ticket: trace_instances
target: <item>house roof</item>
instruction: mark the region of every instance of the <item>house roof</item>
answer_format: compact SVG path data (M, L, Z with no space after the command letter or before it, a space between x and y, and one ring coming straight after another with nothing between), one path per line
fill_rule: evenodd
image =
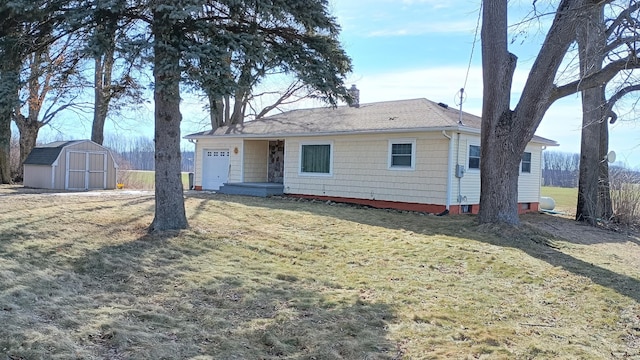
M24 163L24 164L35 165L51 165L57 160L60 153L64 147L78 143L83 142L89 140L75 140L73 141L59 141L46 144L35 147L28 156Z
M185 139L193 139L222 136L227 137L262 138L269 137L332 135L362 133L389 133L400 132L453 130L480 134L481 118L475 115L463 112L460 125L460 110L445 105L421 98L408 100L391 101L363 104L358 107L340 106L335 108L325 107L294 110L237 125L225 126L213 130L187 135ZM532 141L542 143L546 145L558 145L555 141L536 136Z

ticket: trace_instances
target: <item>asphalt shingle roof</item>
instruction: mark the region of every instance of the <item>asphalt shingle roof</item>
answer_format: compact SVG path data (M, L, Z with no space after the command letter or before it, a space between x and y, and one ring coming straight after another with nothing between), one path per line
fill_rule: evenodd
M481 126L481 117L463 112L462 117L462 124L459 123L461 113L458 109L426 99L416 99L380 102L367 104L361 104L358 108L346 106L340 106L336 108L324 107L298 110L294 110L237 125L226 126L208 131L187 135L186 138L193 138L213 136L229 136L248 137L314 135L349 133L367 133L411 131L425 131L443 129L457 129L478 132ZM534 140L553 145L554 141L535 136Z
M35 147L28 156L24 163L24 164L35 165L51 165L55 162L63 148L74 143L82 141L83 140L78 140L74 141L59 141L46 144Z

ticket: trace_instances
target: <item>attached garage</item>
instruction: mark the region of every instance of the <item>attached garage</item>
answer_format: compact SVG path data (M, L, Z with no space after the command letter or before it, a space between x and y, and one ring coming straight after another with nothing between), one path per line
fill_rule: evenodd
M230 153L229 149L204 149L203 152L202 162L203 166L202 175L202 188L206 190L218 190L222 185L228 181L229 175L229 161Z
M32 151L24 162L24 187L66 190L116 189L117 165L109 149L89 140L76 140L74 141L59 141L36 147Z

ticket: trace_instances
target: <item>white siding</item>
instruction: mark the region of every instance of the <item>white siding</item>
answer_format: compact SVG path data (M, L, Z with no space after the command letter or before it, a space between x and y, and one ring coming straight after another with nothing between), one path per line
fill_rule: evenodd
M533 202L539 202L541 181L541 167L542 149L541 145L530 144L526 147L525 152L531 152L531 173L520 173L518 185L518 202L524 203Z
M452 185L452 194L451 205L478 204L480 199L480 169L469 169L469 145L480 146L480 137L471 135L461 134L458 141L458 134L455 134L456 141L454 145L454 169L456 164L464 166L465 172L462 178L455 177L455 170ZM458 199L459 195L461 199L459 203Z
M205 149L228 149L230 153L229 163L230 165L230 169L228 181L229 183L238 182L242 182L242 169L243 143L242 139L232 138L213 138L211 139L198 139L195 151L195 163L194 186L202 186L202 151ZM238 149L236 154L236 148Z
M462 198L460 204L478 204L480 200L480 169L469 169L469 163L468 158L470 145L480 146L480 140L479 136L468 135L460 134L460 145L457 144L457 134L455 134L454 153L453 159L455 168L456 160L465 167L466 171L463 178L459 180L455 175L455 170L452 182L452 194L451 205L458 205L458 193ZM540 194L541 168L541 156L542 146L534 144L529 144L525 151L531 153L531 173L521 173L519 177L518 190L519 194L518 199L519 202L538 202ZM455 152L459 150L459 157Z
M286 193L325 196L433 204L445 204L448 140L440 133L407 133L409 134L379 135L348 135L331 137L333 157L333 174L329 176L318 176L299 174L300 158L300 143L330 140L325 137L303 138L286 138L285 143L285 169L284 184ZM416 144L415 170L398 170L389 168L389 139L415 139Z
M52 167L47 165L24 165L24 178L23 185L26 187L37 188L52 189L52 180L51 176L52 172Z
M295 194L443 205L446 205L449 140L440 132L423 133L403 133L388 135L383 134L304 137L285 138L284 193ZM219 149L228 148L230 152L230 169L229 182L258 182L267 181L268 155L268 141L231 138L198 139L196 148L195 173L195 185L201 186L201 151L206 148ZM469 145L480 145L480 136L447 132L452 138L453 144L450 206L480 203L480 169L468 169L468 157ZM332 143L332 175L300 174L300 155L301 143ZM519 202L538 202L540 193L541 155L541 145L530 144L525 150L531 153L531 173L521 174L519 181ZM394 169L389 167L390 140L415 141L415 169ZM466 171L461 179L455 176L456 164L462 165Z
M264 140L258 140L252 141L247 139L244 143L244 182L266 182L268 173L268 160L269 142Z

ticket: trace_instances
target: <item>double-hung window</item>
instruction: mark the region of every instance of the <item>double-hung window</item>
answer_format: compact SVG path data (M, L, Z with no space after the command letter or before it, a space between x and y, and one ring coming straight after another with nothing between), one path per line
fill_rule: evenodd
M521 172L524 173L531 173L531 153L529 152L524 152L522 156L521 163Z
M469 147L468 162L468 168L471 169L480 169L480 146L474 145L470 145Z
M416 169L415 168L416 141L411 139L401 139L397 140L389 140L389 169L410 170Z
M332 143L310 143L306 144L302 143L300 149L300 174L321 175L332 175Z

